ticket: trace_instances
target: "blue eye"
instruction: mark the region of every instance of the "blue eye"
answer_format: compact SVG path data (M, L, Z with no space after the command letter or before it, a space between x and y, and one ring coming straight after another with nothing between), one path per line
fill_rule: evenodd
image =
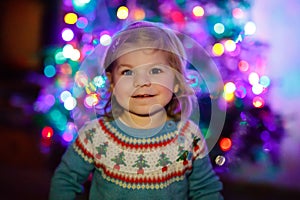
M158 68L152 68L150 72L152 74L157 74L162 73L162 70Z
M129 76L133 75L133 71L129 70L125 70L121 72L122 75Z

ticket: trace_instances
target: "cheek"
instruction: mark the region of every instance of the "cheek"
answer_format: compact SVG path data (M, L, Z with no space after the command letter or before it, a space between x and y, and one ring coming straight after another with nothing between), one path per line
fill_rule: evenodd
M115 77L113 83L113 88L116 89L120 90L125 89L127 90L128 88L129 90L132 85L132 78L127 77L123 78L125 77Z
M119 80L115 83L114 84L112 91L113 95L118 99L116 100L124 100L124 98L128 98L134 91L131 85L132 85L130 80L126 79L122 78L124 79L117 79Z
M175 77L171 75L169 76L164 76L156 77L152 79L152 83L154 83L163 87L167 88L171 91L173 91L175 83Z

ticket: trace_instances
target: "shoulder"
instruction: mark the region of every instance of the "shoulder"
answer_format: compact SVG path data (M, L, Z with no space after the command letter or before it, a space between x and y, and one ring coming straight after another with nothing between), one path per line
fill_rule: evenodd
M201 132L199 128L199 125L194 122L195 121L190 120L187 120L179 122L179 127L180 131L182 131L188 133L192 133L197 135L201 134Z
M208 153L207 151L206 140L204 136L200 130L199 125L194 122L195 121L190 120L186 120L186 121L180 123L182 124L180 130L179 136L184 137L187 141L189 147L192 148L192 151L194 155L194 159L203 158Z
M81 140L86 142L85 143L86 145L88 140L89 141L92 143L95 136L100 133L102 129L101 130L100 122L104 119L100 118L96 118L92 120L90 120L85 122L82 127L79 128L78 133L77 140Z
M93 129L97 130L100 129L101 125L100 127L100 124L105 124L102 122L106 121L106 119L102 117L98 118L96 118L85 122L82 127L79 128L79 133L87 131Z

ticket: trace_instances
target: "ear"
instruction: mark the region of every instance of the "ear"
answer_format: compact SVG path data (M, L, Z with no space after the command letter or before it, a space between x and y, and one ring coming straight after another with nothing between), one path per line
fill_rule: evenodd
M179 91L179 84L177 82L174 86L173 92L176 93Z

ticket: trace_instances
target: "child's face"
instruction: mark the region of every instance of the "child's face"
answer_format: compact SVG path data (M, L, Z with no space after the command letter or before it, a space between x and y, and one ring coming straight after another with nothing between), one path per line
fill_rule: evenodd
M113 94L120 106L124 108L124 112L140 116L146 116L158 113L159 112L164 112L164 108L172 99L175 82L175 76L174 69L168 66L167 54L161 51L145 50L137 50L126 54L118 58L116 67L115 67L110 75L111 82L113 89Z

